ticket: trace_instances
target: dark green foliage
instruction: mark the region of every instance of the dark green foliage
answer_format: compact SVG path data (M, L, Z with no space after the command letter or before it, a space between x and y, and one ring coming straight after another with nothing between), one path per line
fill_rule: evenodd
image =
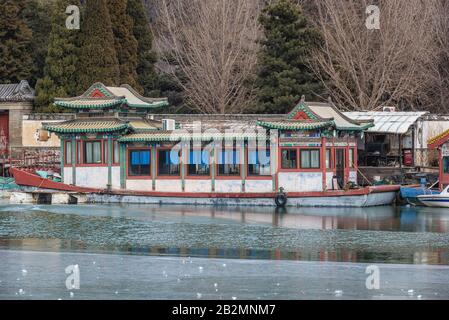
M115 47L119 64L120 74L120 83L122 84L127 83L141 92L141 88L137 83L137 72L136 72L138 61L138 43L133 33L133 28L134 22L132 17L127 13L127 9L129 0L109 0L108 4L115 41Z
M67 17L65 10L68 5L79 5L79 1L73 0L57 0L56 6L53 12L52 27L49 37L49 45L45 62L44 77L38 80L36 87L36 91L37 97L35 103L35 110L42 112L57 112L62 110L52 104L55 97L68 97L78 95L78 83L80 62L78 57L80 52L79 45L81 33L80 30L70 30L66 28L65 23Z
M0 0L0 83L16 83L24 79L29 79L33 73L32 36L32 32L27 23L24 14L24 9L26 5L26 0Z
M87 1L81 26L82 38L82 45L80 55L81 66L79 72L79 88L86 89L96 82L103 82L105 85L114 86L120 85L120 71L111 22L106 0L97 0L93 1Z
M37 80L43 77L49 39L49 35L52 28L51 20L53 16L48 13L54 11L54 3L53 1L41 3L39 0L27 0L24 10L24 16L30 29L32 30L33 34L31 53L34 65L34 71L29 79L27 79L33 88L36 84Z
M148 19L145 13L145 9L141 1L142 0L128 0L127 11L133 22L133 34L138 44L138 57L137 70L138 82L142 88L145 95L150 96L159 96L160 92L157 90L159 89L158 76L153 65L157 62L157 57L155 53L152 49L153 37L149 25Z
M313 73L308 66L312 49L319 44L320 38L319 33L310 26L300 7L291 0L279 0L267 6L260 17L260 21L264 29L265 38L262 42L262 49L259 59L260 67L256 81L258 100L258 104L254 111L268 113L284 113L290 111L296 101L300 99L301 95L305 95L307 100L312 100L316 94L320 94L324 91L319 80L315 78Z

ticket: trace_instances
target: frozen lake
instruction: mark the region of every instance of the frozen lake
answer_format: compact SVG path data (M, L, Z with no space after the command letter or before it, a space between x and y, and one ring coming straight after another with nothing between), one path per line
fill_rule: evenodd
M42 205L11 205L3 202L0 207L0 299L68 299L116 299L246 299L409 299L449 298L449 214L446 209L384 207L362 209L301 208L278 212L268 208L218 208L167 206L111 205L48 206ZM80 290L67 290L65 286L65 267L76 264L80 267ZM380 271L380 290L368 290L365 285L367 265L377 265Z
M315 262L194 258L138 256L107 254L96 254L17 251L0 250L0 299L223 299L227 300L254 299L449 299L449 266L397 265L379 265L380 283L379 290L368 290L365 285L367 264L351 263ZM65 267L76 264L79 266L79 290L67 289Z

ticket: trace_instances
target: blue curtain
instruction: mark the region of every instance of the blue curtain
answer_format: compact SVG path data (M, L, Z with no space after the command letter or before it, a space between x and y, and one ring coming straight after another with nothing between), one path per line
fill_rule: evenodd
M187 164L199 164L208 165L210 161L209 160L209 151L203 150L204 151L196 150L190 150L189 155L189 163Z
M257 150L251 150L249 151L248 152L248 164L255 165L259 164L262 165L268 165L270 162L270 150L265 150L265 156L262 154L259 155L259 151Z
M239 151L237 150L224 150L226 151L221 150L219 151L218 164L239 164Z
M150 164L150 151L132 151L131 154L131 164L134 165L146 165Z

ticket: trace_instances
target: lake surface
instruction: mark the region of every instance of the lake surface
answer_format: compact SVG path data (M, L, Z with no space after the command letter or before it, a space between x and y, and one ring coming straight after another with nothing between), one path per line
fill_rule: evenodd
M75 293L77 298L117 298L115 292L121 292L120 298L191 299L199 293L200 298L227 299L239 293L238 299L309 298L320 299L335 298L416 298L418 294L410 294L408 290L421 290L421 297L449 298L449 275L449 213L448 209L382 207L361 209L313 208L292 208L277 212L270 208L217 208L178 206L118 205L80 205L76 206L14 205L2 203L0 210L0 298L67 298L67 291L61 279L68 276L61 270L71 263L79 264L85 279L84 288ZM380 265L384 276L384 293L368 292L364 289L365 269L370 264ZM97 274L90 268L94 261L101 261L106 281L100 285L96 280ZM40 290L39 279L30 280L33 269L40 270L41 278L60 287L48 285L46 290ZM286 285L281 289L263 289L268 283L281 285L297 281L295 294ZM220 293L206 290L206 286L225 281L229 286L222 286ZM149 293L145 288L158 284L165 288L159 294ZM223 264L236 266L229 275L218 267ZM195 281L189 278L202 265L204 271ZM180 281L186 285L184 291L175 286ZM19 276L22 269L27 270L27 278ZM136 280L138 273L143 282L141 287ZM301 295L301 290L310 293ZM252 278L256 283L249 285Z

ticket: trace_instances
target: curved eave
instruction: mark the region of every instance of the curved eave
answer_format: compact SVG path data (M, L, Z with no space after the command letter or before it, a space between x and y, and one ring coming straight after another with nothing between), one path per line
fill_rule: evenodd
M157 102L145 104L130 104L126 102L126 103L129 107L136 108L146 108L151 109L164 107L169 105L168 101L159 101L161 102Z
M122 143L133 142L168 142L191 141L202 141L204 142L216 140L260 140L262 139L269 140L269 137L265 136L228 136L224 135L220 136L197 136L191 137L187 136L165 135L149 135L147 136L138 136L140 137L127 136L120 138L118 141Z
M261 121L257 121L257 125L268 129L289 130L299 130L297 131L306 130L312 130L319 129L335 125L334 121L321 122L315 123L311 123L289 124L274 124L269 122Z
M81 104L73 103L69 101L56 101L53 103L57 106L65 108L82 109L99 109L112 107L126 103L126 99L120 99L122 100L118 100L101 104Z
M363 126L357 127L337 127L336 129L340 131L364 131L370 128L375 126L374 123L369 123Z
M128 128L128 124L123 124L118 126L109 128L66 128L54 126L44 126L44 129L50 132L58 133L62 134L79 133L98 133L115 132L124 130Z

